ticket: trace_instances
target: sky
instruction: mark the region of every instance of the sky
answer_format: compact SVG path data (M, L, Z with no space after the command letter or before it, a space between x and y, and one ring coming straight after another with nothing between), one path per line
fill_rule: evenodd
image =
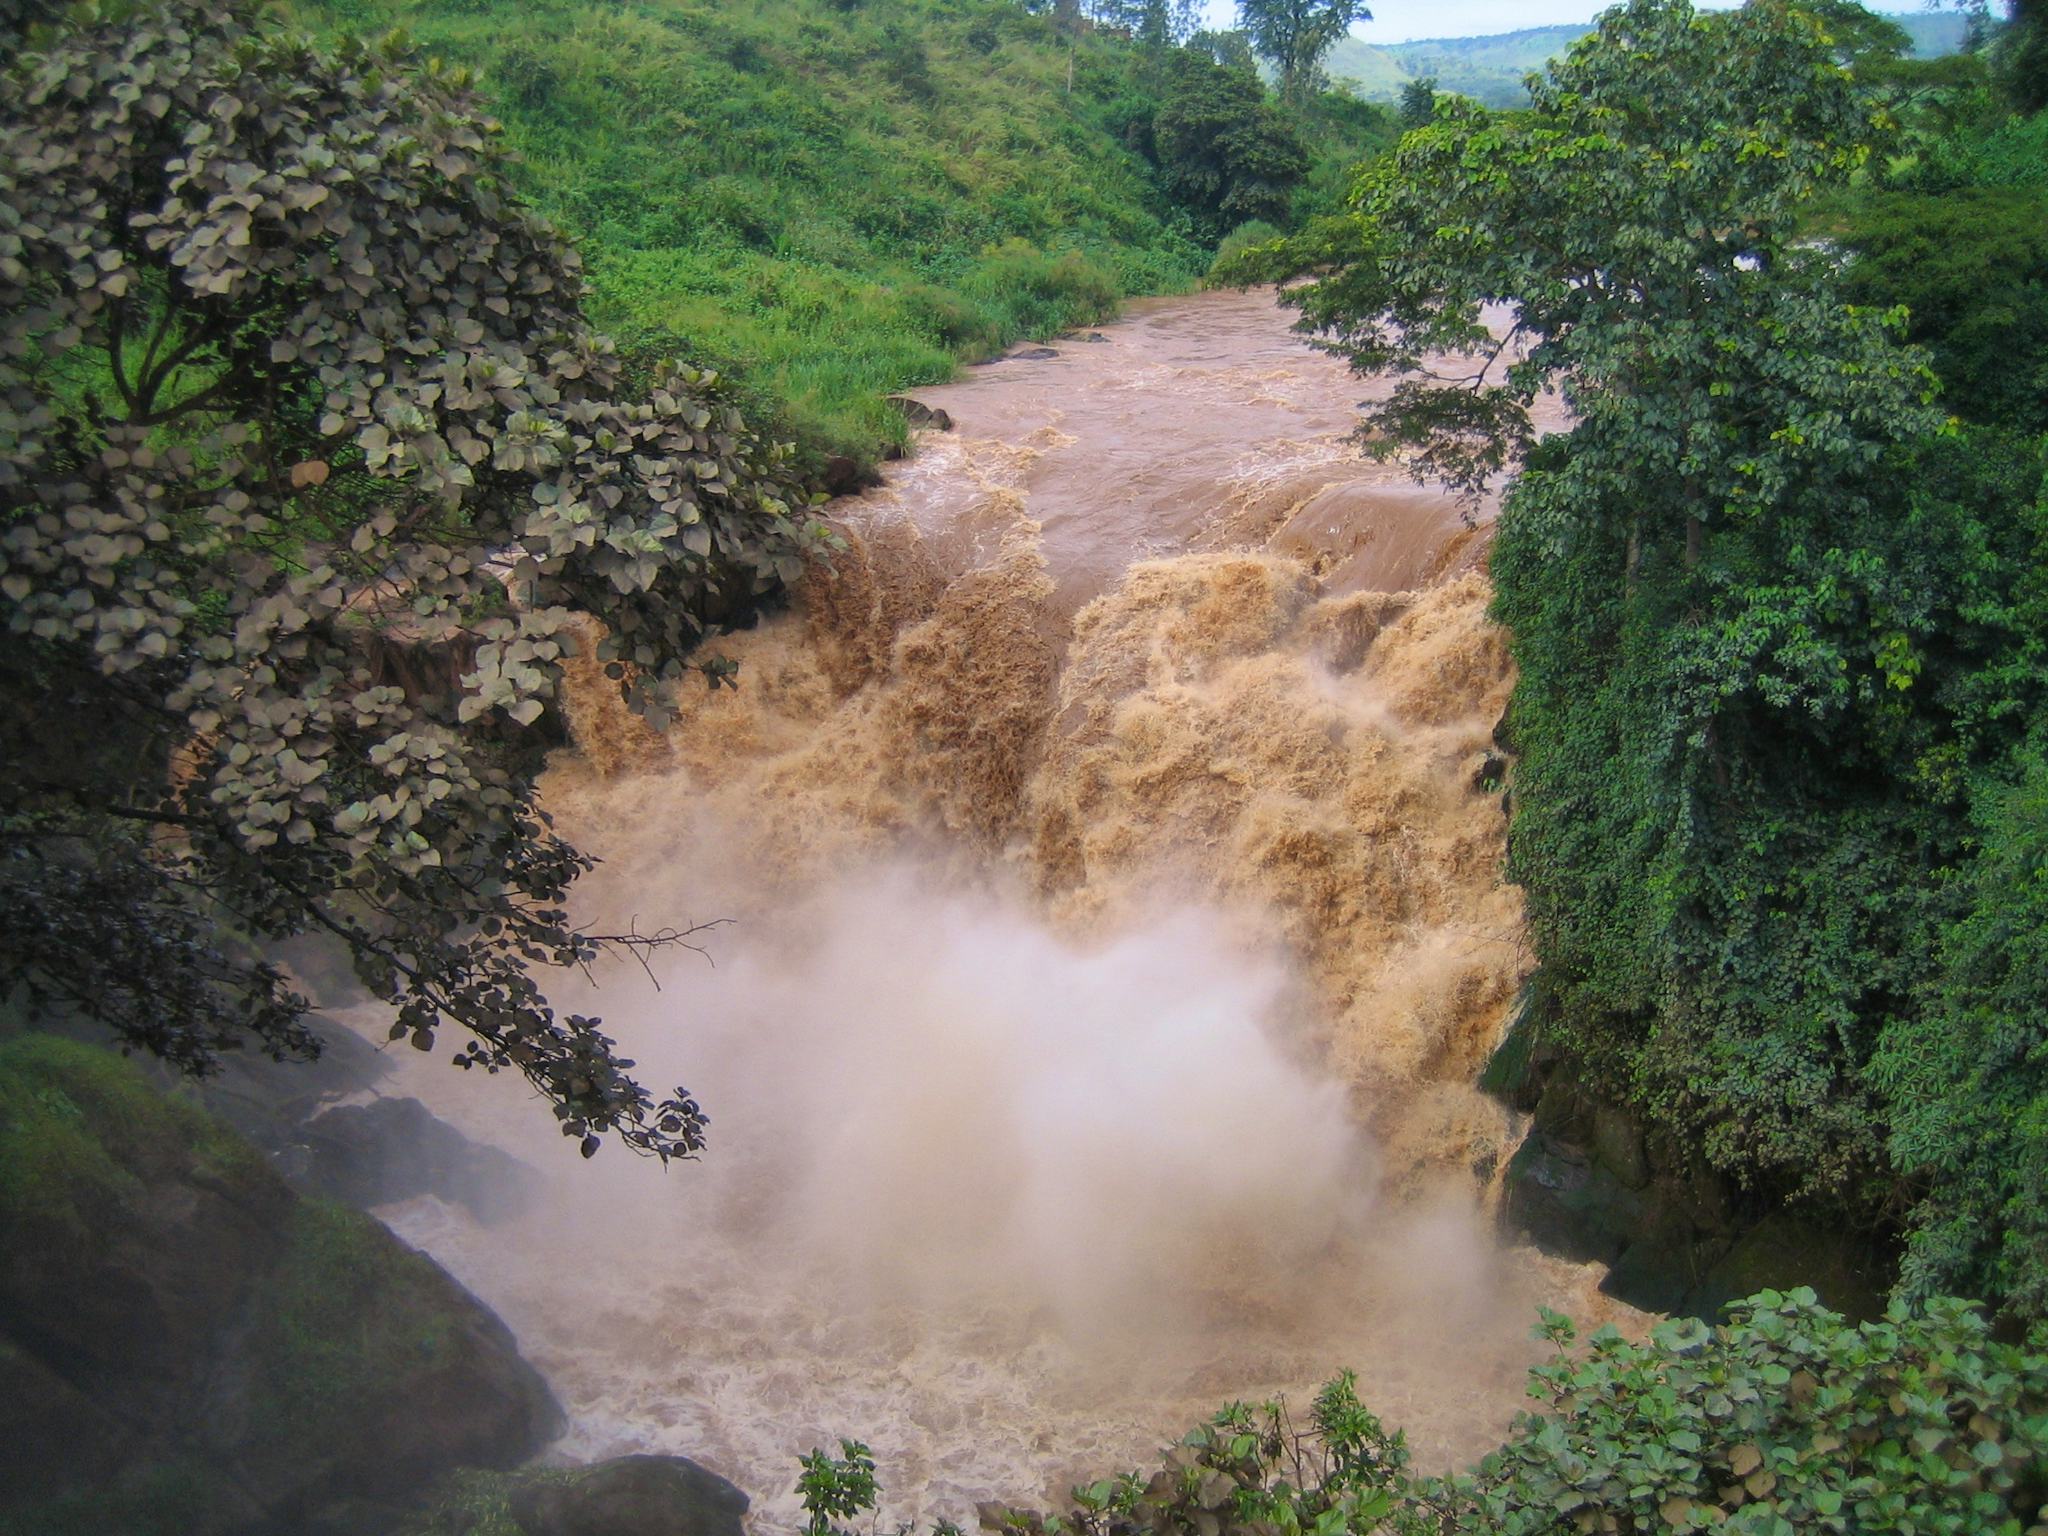
M1369 43L1391 43L1418 39L1490 35L1547 24L1588 22L1607 5L1606 0L1368 0L1374 19L1354 27L1354 35ZM1210 26L1227 27L1234 24L1235 0L1208 0L1207 10ZM1737 0L1695 0L1702 9L1730 8ZM1879 5L1877 9L1908 9L1912 0L1904 0L1896 7Z

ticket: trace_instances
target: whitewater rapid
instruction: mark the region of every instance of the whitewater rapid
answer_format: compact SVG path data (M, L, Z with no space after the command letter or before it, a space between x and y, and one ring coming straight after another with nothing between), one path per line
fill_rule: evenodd
M846 548L807 579L792 610L718 645L740 663L740 692L691 692L664 735L628 716L593 662L574 667L569 712L576 742L543 784L561 830L605 861L577 893L578 913L606 926L731 919L694 955L554 989L558 1006L602 1014L653 1087L687 1083L713 1115L708 1157L664 1171L612 1150L586 1165L510 1087L404 1061L402 1089L533 1164L546 1194L526 1216L491 1229L429 1199L380 1213L501 1312L569 1409L565 1457L671 1450L702 1459L755 1497L755 1531L795 1528L795 1456L855 1436L875 1447L887 1519L970 1518L977 1500L1053 1501L1067 1485L1128 1468L1226 1400L1285 1393L1298 1402L1342 1366L1435 1467L1488 1449L1520 1403L1536 1303L1612 1318L1593 1273L1495 1243L1488 1192L1517 1128L1471 1085L1529 968L1518 893L1501 878L1505 829L1491 735L1512 680L1505 640L1486 618L1486 505L1467 509L1359 456L1349 437L1364 384L1293 336L1267 294L1154 301L1049 359L1000 361L919 396L956 420L876 490L831 507Z

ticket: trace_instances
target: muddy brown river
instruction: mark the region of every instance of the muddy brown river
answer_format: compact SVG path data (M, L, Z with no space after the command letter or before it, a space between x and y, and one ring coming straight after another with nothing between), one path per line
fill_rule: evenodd
M587 662L571 676L576 750L559 755L544 791L565 832L606 861L578 893L580 911L603 924L729 919L696 954L557 991L559 1005L604 1015L652 1084L687 1083L713 1115L708 1156L664 1171L612 1149L586 1164L552 1133L544 1107L420 1059L399 1062L403 1089L536 1167L546 1195L527 1216L489 1228L429 1199L382 1213L502 1313L569 1410L568 1459L650 1450L691 1454L746 1488L757 1533L796 1528L796 1456L847 1435L875 1447L887 1519L971 1518L978 1499L1054 1500L1067 1485L1129 1468L1226 1400L1285 1394L1298 1404L1339 1367L1356 1368L1365 1400L1440 1468L1496 1444L1520 1403L1539 1301L1595 1322L1617 1316L1589 1272L1495 1241L1490 1187L1517 1129L1471 1087L1528 969L1518 893L1500 878L1505 819L1482 771L1511 678L1504 639L1486 619L1485 523L1346 441L1369 384L1295 338L1268 294L1152 300L1053 357L980 366L918 397L955 418L874 491L831 508L847 544L787 613L720 645L741 664L740 692L690 693L669 733L649 733Z

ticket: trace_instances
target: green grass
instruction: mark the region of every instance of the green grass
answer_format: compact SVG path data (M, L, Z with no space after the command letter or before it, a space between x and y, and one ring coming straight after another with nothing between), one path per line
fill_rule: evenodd
M744 5L698 0L537 0L297 0L297 19L317 31L406 29L426 52L478 68L531 200L583 245L591 278L593 319L613 332L677 337L696 359L736 374L777 407L778 425L816 451L871 457L905 430L880 396L948 378L960 360L1106 318L1122 295L1188 290L1209 262L1161 193L1142 151L1152 108L1144 50L1106 35L1082 39L1067 92L1068 55L1048 21L1000 0L760 0Z

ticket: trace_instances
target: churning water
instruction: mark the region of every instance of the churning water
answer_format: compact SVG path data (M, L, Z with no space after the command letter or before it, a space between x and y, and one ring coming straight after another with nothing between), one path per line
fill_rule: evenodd
M1157 301L1051 360L999 362L922 396L958 420L880 489L834 506L848 548L808 582L795 610L721 645L741 663L742 692L693 695L664 737L626 715L593 663L571 678L576 751L555 765L544 791L567 835L606 859L578 900L601 925L732 918L696 955L560 991L559 1004L603 1014L653 1086L687 1083L714 1116L708 1158L664 1172L613 1150L585 1165L508 1086L407 1063L408 1090L539 1168L549 1195L529 1216L489 1229L429 1200L384 1213L502 1313L570 1410L569 1455L678 1450L743 1484L762 1532L795 1526L795 1455L852 1435L876 1447L888 1517L970 1516L976 1499L1056 1499L1068 1484L1130 1467L1226 1399L1309 1392L1342 1366L1438 1466L1496 1443L1520 1400L1536 1302L1607 1317L1589 1274L1492 1241L1486 1199L1513 1128L1471 1085L1528 967L1517 892L1500 879L1505 824L1486 758L1511 679L1503 637L1486 621L1485 519L1358 458L1347 440L1362 384L1291 336L1268 294Z

